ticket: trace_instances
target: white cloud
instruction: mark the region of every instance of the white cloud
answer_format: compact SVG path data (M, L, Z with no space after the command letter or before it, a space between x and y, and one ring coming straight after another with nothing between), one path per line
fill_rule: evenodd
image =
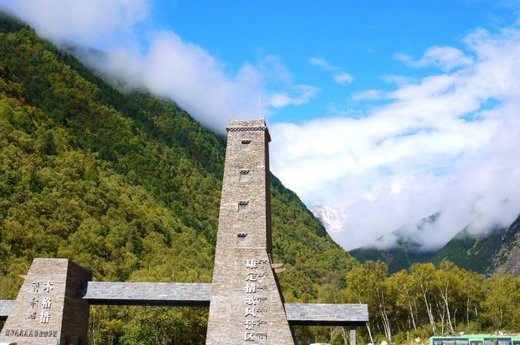
M297 94L292 96L285 93L275 93L271 95L268 101L268 105L274 108L278 108L285 107L289 105L299 106L308 102L319 92L319 88L311 86L305 85L298 85L294 87L294 92Z
M416 79L408 76L398 75L385 75L380 78L385 82L391 84L396 84L394 85L400 86L413 83L418 82Z
M344 85L352 83L354 79L352 75L348 73L342 72L335 74L334 76L334 80L339 84Z
M316 95L319 89L308 85L292 85L292 78L279 58L271 55L264 58L259 68L245 63L233 76L225 72L225 68L207 52L198 46L184 41L173 32L162 32L153 36L149 50L144 56L132 51L114 51L109 53L107 61L100 66L104 72L121 78L132 86L144 86L153 93L173 99L193 116L205 125L218 131L223 131L230 117L247 119L262 116L267 116L274 110L289 106L299 106L308 102ZM270 79L281 85L283 92L266 92L266 84Z
M57 42L64 41L69 41L84 44L89 44L101 40L107 43L115 38L116 34L127 33L131 32L133 27L147 18L149 11L148 0L142 0L13 0L4 0L3 5L19 17L32 24L40 34Z
M227 122L228 117L245 118L257 117L267 110L259 108L258 97L264 94L262 75L252 65L244 64L232 77L226 74L223 67L215 59L199 46L185 42L178 36L170 31L154 34L147 54L143 55L126 51L114 51L109 53L107 61L102 67L105 72L118 76L136 86L144 86L154 93L173 99L195 117L211 128L222 131Z
M338 68L334 66L329 63L325 58L321 57L312 57L308 59L308 63L314 66L317 66L322 68L328 71L336 71L337 69Z
M331 72L333 76L333 80L337 83L341 85L346 85L350 84L354 81L354 77L350 74L342 71L342 69L329 63L325 58L321 57L312 57L308 59L308 64L319 67L326 71Z
M467 37L465 43L475 58L470 60L448 48L427 50L423 58L444 69L445 73L426 77L415 81L401 77L396 90L385 94L387 103L356 119L341 117L319 119L298 125L282 123L271 126L272 142L272 170L286 185L297 192L307 204L337 206L347 215L348 220L342 233L332 234L339 243L348 249L371 243L380 236L387 238L381 244L387 246L392 239L391 231L398 229L411 235L426 248L441 246L465 226L476 232L488 231L495 226L509 225L520 212L520 189L516 187L520 179L520 110L520 31L509 29L496 34L478 30ZM405 227L437 212L442 212L438 222L426 225L422 231L417 232L414 226ZM356 96L360 99L376 98L382 94L376 90L369 90Z
M277 82L283 85L293 85L293 77L291 73L287 68L283 62L281 57L276 55L271 54L262 58L259 64L258 68L260 72L265 78L270 80L274 82Z
M268 55L256 66L245 63L235 74L225 73L225 67L199 46L184 41L171 31L154 34L148 51L145 55L126 50L109 52L107 61L101 65L101 69L106 73L118 76L133 86L144 86L152 92L172 99L205 125L218 131L223 131L227 123L229 117L239 118L249 118L269 115L279 109L288 106L300 106L312 100L320 89L310 85L294 85L290 74L279 57ZM276 85L277 91L268 91L268 84Z
M433 66L438 67L444 71L449 71L455 68L472 65L473 61L472 58L463 54L460 50L452 47L446 47L434 46L426 50L421 59L415 60L410 55L402 54L396 54L395 57L400 61L408 65L415 67L420 67Z
M145 27L150 5L149 0L6 0L5 6L16 15L34 26L39 33L57 43L69 42L87 45L93 44L96 48L107 48L107 54L101 59L97 53L95 60L90 56L83 56L85 63L94 64L97 69L120 79L129 87L145 87L153 93L172 99L203 124L217 131L223 131L229 118L249 118L269 115L278 109L287 106L299 106L311 100L320 89L312 86L293 84L291 73L285 67L280 57L268 54L255 65L244 63L237 71L232 71L202 48L185 41L172 31L154 32L144 31L150 42L142 54L138 48L136 32ZM276 91L269 90L274 84Z
M371 89L370 90L366 90L361 92L355 93L351 98L355 101L359 101L376 100L380 99L383 97L383 93L381 90Z

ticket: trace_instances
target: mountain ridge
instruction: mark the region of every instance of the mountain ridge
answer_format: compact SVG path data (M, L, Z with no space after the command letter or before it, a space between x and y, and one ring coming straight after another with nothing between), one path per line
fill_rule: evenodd
M389 272L394 273L400 270L409 268L414 262L433 262L437 264L444 260L450 261L461 267L481 274L490 275L497 273L509 272L520 277L520 216L508 227L495 229L487 234L472 234L466 228L460 231L442 247L437 250L424 251L418 246L406 240L397 241L395 246L387 249L379 249L375 247L363 247L348 251L361 262L369 260L379 260L389 263Z

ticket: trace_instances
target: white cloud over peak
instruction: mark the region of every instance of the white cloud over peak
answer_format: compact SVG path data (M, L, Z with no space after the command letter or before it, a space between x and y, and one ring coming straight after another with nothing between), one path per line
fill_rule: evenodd
M352 97L357 100L386 99L386 104L369 111L359 118L339 117L317 119L301 124L280 123L271 126L272 142L272 170L288 187L296 191L308 205L327 205L341 209L347 218L343 231L332 234L339 243L348 249L374 243L375 238L384 237L380 245L390 245L395 239L391 232L398 229L411 236L425 248L439 247L466 226L473 232L486 232L496 226L507 226L520 214L520 190L517 186L520 176L520 67L520 31L513 28L493 34L479 29L465 39L466 48L474 57L470 58L457 49L448 47L434 47L427 50L416 66L434 64L445 72L415 80L401 77L394 91L384 93L377 90L368 90ZM440 211L437 222L425 225L422 231L417 231L413 224Z
M133 27L148 17L149 7L147 0L21 0L4 0L3 5L19 17L28 22L42 35L57 42L68 41L87 45L96 40L112 41L116 34L132 32Z
M258 97L264 93L262 76L253 65L245 64L233 75L226 74L223 67L209 54L199 46L185 42L178 36L171 32L162 32L154 34L147 54L141 54L124 50L109 52L105 63L100 66L107 73L118 76L132 85L145 87L154 93L174 100L207 126L222 132L229 117L246 118L257 116L267 110L259 108Z
M288 106L299 106L308 102L316 95L319 89L309 85L293 84L291 73L286 69L280 57L268 54L255 64L245 62L237 69L233 71L202 48L184 40L172 31L144 31L143 36L150 40L143 52L139 51L138 36L139 26L146 27L151 0L4 0L3 5L17 16L34 26L38 33L58 43L75 43L107 50L104 56L82 56L86 63L93 64L95 68L121 80L129 87L143 87L155 94L172 99L203 124L219 132L223 132L229 117L246 118L268 116L280 108Z

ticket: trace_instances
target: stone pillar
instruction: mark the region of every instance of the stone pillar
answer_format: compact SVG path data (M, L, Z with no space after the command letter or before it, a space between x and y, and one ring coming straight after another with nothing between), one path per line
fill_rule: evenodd
M357 344L356 339L356 328L351 326L349 334L349 339L350 345L355 345Z
M36 258L33 262L8 317L0 334L0 342L15 343L19 345L45 345L49 344L74 345L86 345L88 333L89 305L76 295L78 290L92 278L92 273L66 259L40 259Z
M282 298L272 266L271 255L270 180L268 148L269 134L264 120L248 121L231 120L228 130L228 136L220 210L207 336L207 344L215 345L254 344L294 344L292 333L286 317Z

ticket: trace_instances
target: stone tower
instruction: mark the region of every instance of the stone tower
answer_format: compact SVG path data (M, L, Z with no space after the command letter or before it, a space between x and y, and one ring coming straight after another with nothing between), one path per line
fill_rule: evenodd
M279 345L294 344L292 333L285 313L283 299L272 266L269 157L268 148L270 137L264 120L245 121L231 120L229 126L220 211L207 336L207 344L215 345L254 344L274 344Z

